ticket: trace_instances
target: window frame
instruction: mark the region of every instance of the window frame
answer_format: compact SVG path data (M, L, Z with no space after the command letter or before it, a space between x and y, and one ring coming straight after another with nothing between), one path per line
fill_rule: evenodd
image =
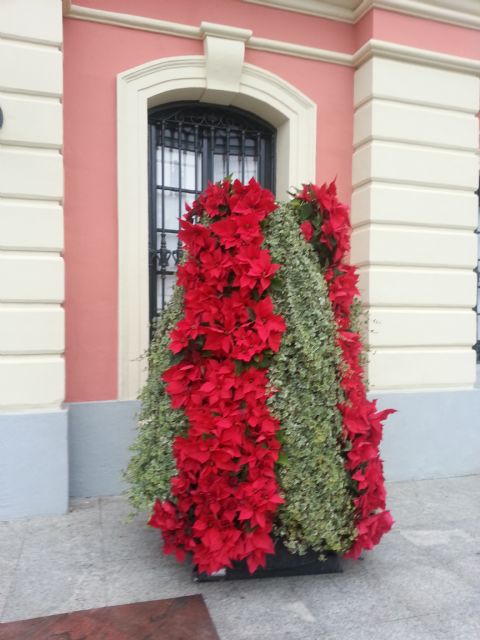
M197 181L197 169L195 165L195 188L191 194L191 201L214 179L214 155L217 155L215 134L219 131L225 131L227 166L227 175L229 171L230 131L242 131L242 142L240 156L242 160L242 178L245 179L245 172L244 158L250 154L246 153L244 131L248 131L249 138L256 137L256 150L259 163L258 168L258 181L266 188L275 191L276 164L276 128L272 125L254 114L235 107L201 102L197 101L177 101L150 108L148 114L148 262L149 284L149 317L150 327L160 311L158 307L158 280L175 274L176 266L181 257L181 248L179 244L174 251L167 249L165 232L158 250L158 233L165 229L167 234L173 233L164 226L158 226L157 206L157 192L179 191L179 218L184 212L180 210L181 194L186 191L190 193L193 189L183 189L181 170L179 168L179 182L177 187L166 185L163 172L160 185L157 173L157 154L159 136L163 141L166 122L170 121L170 126L177 126L180 134L183 122L182 118L198 119L198 123L188 122L187 126L194 126L196 130L194 147L196 163L198 153L201 158L201 175ZM177 146L172 146L180 155L182 151L192 149L185 148L179 135ZM163 283L161 296L163 309L166 302L166 294ZM168 269L171 256L175 263ZM201 129L200 135L197 139L197 131ZM174 116L179 112L178 121ZM162 156L163 167L166 162Z

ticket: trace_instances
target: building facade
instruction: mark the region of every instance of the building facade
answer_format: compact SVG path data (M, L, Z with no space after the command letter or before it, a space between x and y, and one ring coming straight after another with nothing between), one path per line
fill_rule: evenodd
M340 197L350 204L353 230L351 260L359 266L361 291L368 311L369 379L372 397L398 410L386 426L383 447L387 480L396 480L480 473L480 392L474 346L478 338L477 296L478 158L478 116L480 101L480 6L477 0L180 0L174 3L140 0L5 0L0 5L0 342L0 519L66 511L69 496L112 495L123 490L121 475L135 431L136 398L144 379L151 318L176 266L176 210L210 180L229 172L244 178L255 174L283 200L292 186L337 178Z

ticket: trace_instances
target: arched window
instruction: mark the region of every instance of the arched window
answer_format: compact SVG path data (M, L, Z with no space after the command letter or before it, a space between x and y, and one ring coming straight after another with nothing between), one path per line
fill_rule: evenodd
M178 240L179 219L185 211L185 202L192 202L209 181L217 181L228 175L246 182L253 176L265 187L274 190L275 162L275 128L257 117L235 108L228 108L196 102L184 102L166 105L152 109L149 113L149 277L150 321L160 312L169 298L175 279L175 270L181 255L181 246Z

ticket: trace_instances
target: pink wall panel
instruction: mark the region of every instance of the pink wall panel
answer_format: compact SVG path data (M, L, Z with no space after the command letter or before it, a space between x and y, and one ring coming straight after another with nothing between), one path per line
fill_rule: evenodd
M66 331L67 401L108 400L117 397L117 248L116 152L116 75L121 71L160 57L203 53L201 42L72 20L66 20L64 39L64 134L65 192Z
M374 9L373 14L373 33L371 37L381 40L385 40L394 43L435 51L467 58L480 59L480 33L476 30L401 14L378 9Z

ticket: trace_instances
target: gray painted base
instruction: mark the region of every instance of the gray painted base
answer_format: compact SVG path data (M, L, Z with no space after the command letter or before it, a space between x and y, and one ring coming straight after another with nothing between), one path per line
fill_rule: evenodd
M126 488L121 471L126 468L130 456L129 447L135 437L139 403L135 401L109 401L70 404L67 410L24 413L7 413L0 415L0 521L26 516L66 513L68 506L68 496L83 497L118 495ZM480 388L468 390L449 390L422 392L402 392L374 393L371 397L378 397L378 408L394 407L398 411L387 420L381 449L384 460L386 480L393 481L448 477L480 473Z
M68 461L67 438L68 432L67 413L64 409L52 411L12 413L4 413L0 415L0 520L7 520L27 516L64 514L68 509Z
M466 390L444 390L424 392L406 392L372 393L371 396L378 398L378 408L395 408L398 412L390 416L386 423L381 450L383 459L386 479L394 481L460 476L480 473L480 388Z
M118 495L126 488L121 471L126 468L130 457L129 447L135 437L136 425L136 416L140 406L138 401L106 401L102 402L75 403L69 404L69 458L70 496L75 497L84 497Z
M378 408L395 408L398 412L388 418L385 428L381 451L384 459L386 479L390 481L448 477L480 473L480 388L468 390L446 390L422 392L391 392L370 394L378 399ZM125 488L121 473L128 463L129 455L128 448L135 436L135 416L139 409L139 403L135 401L114 401L70 404L69 424L70 496L83 497L120 494Z

